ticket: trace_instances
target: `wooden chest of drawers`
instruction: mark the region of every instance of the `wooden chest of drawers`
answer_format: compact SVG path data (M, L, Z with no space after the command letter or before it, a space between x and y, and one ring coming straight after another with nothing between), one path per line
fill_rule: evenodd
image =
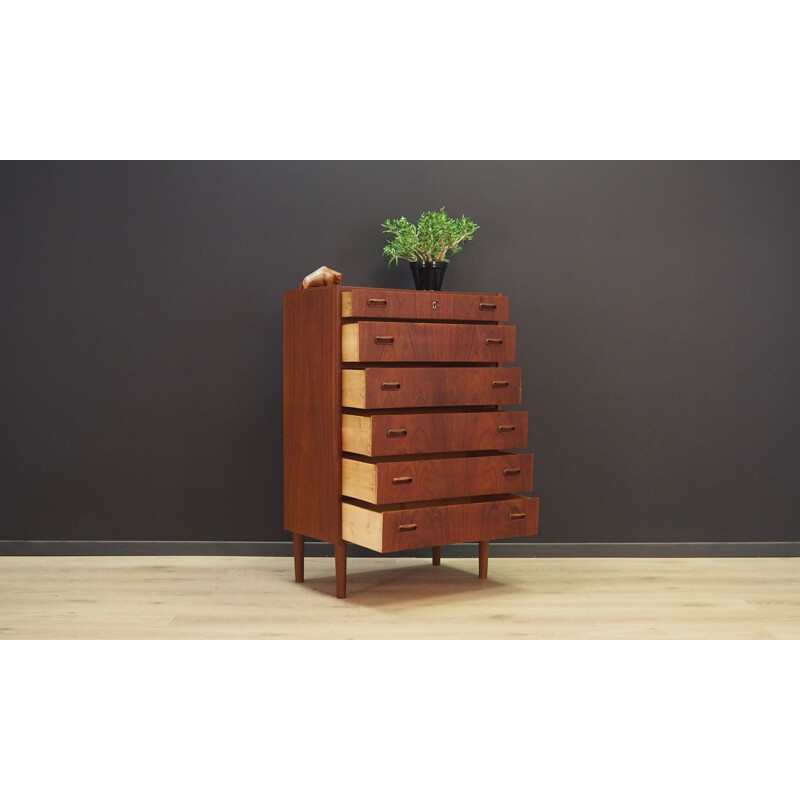
M295 580L302 581L305 536L333 543L338 597L346 596L346 546L348 541L381 552L432 546L434 564L439 564L441 544L476 541L479 545L479 577L487 577L489 540L537 534L539 499L519 494L532 491L533 455L513 452L527 447L528 412L502 408L521 403L521 370L505 365L516 359L515 327L508 324L509 301L502 295L361 288L338 285L286 292L284 299L284 526L294 534Z

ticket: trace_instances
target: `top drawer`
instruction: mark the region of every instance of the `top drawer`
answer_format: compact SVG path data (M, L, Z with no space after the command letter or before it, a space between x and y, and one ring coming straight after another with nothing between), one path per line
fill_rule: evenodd
M498 294L480 294L448 292L430 292L415 290L394 290L359 288L342 289L342 317L384 318L405 319L500 322L509 320L509 298Z

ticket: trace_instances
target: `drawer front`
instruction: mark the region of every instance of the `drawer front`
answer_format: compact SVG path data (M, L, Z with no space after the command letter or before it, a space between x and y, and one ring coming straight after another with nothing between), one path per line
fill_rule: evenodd
M414 290L394 290L354 288L342 291L342 317L388 318L434 320L502 322L509 319L509 297L493 294L474 294L439 292L425 292Z
M539 498L516 496L479 502L459 503L384 511L369 509L347 502L342 503L343 539L380 552L392 552L406 549L455 543L536 535L538 531Z
M345 451L373 457L412 454L481 450L509 450L524 449L527 445L528 411L477 411L434 413L356 415L344 413L342 420L342 446Z
M521 370L517 367L439 367L417 368L393 367L370 367L363 369L342 369L342 406L366 409L484 405L513 405L521 403Z
M342 495L378 505L470 497L532 491L533 476L533 454L499 454L488 456L454 457L371 463L348 458L342 460Z
M421 323L388 321L382 322L368 321L344 324L342 330L342 361L347 362L377 362L381 361L400 362L513 362L515 358L515 326Z

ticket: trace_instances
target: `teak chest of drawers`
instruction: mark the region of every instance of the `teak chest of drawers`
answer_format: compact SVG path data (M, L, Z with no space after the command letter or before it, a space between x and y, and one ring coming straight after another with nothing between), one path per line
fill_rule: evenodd
M532 491L533 455L514 451L527 447L528 412L503 408L521 403L520 368L504 365L515 361L516 329L508 324L510 302L503 295L362 288L334 285L284 293L284 526L293 533L296 581L302 581L305 536L334 544L337 597L346 596L346 543L351 542L382 553L431 546L434 566L439 564L442 544L478 541L479 577L487 577L489 540L537 534L539 499L518 494Z

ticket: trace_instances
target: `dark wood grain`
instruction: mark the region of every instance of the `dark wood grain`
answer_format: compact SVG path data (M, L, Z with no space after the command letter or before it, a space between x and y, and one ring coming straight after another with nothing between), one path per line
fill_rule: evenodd
M339 286L329 286L284 293L284 525L286 530L334 543L341 540L341 418L340 321Z
M441 566L441 546L432 546L432 562L433 566Z
M344 298L344 308L350 307L348 317L426 319L435 320L503 322L509 319L509 298L499 294L482 294L447 292L425 292L414 290L396 290L355 287L344 287L342 291L350 296Z
M366 408L391 408L437 406L492 405L513 405L521 403L521 370L516 367L462 367L438 368L369 367L364 370L366 378ZM396 390L384 390L382 386L400 383L400 388Z
M360 498L379 505L498 494L531 492L533 482L533 454L508 454L439 458L426 458L409 461L392 461L368 465L377 473L377 498ZM348 487L343 485L343 494L348 495Z
M305 536L294 532L293 537L293 548L295 575L295 582L304 582L304 546Z
M460 452L474 450L512 450L523 449L527 446L528 426L528 411L478 411L466 412L415 414L371 414L371 452L364 455L381 456L445 452Z
M539 498L515 497L517 498L436 506L428 506L383 512L383 544L381 552L390 552L418 547L437 546L460 542L536 535L538 531ZM416 526L415 530L397 530L402 526ZM515 519L512 515L525 515Z
M478 544L479 548L479 579L487 579L488 575L489 544L489 540L480 540Z
M506 325L441 324L388 321L361 321L347 325L345 333L352 332L358 344L358 354L352 361L369 362L489 362L506 363L515 361L515 327ZM343 358L348 361L347 354L343 352Z

